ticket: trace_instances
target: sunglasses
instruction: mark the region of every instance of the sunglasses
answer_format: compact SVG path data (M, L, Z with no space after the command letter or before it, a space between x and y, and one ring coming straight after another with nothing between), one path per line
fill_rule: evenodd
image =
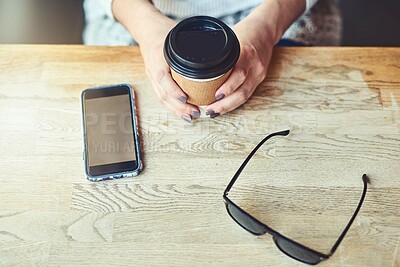
M265 137L253 150L244 161L228 185L224 192L223 198L226 206L227 211L231 218L244 229L253 234L259 236L269 233L273 238L276 245L283 253L292 258L301 262L312 265L315 265L331 257L345 236L352 224L360 209L365 197L367 190L367 184L369 179L365 173L362 177L362 181L364 186L360 201L353 215L340 236L328 254L322 253L307 247L288 238L279 233L257 219L245 211L228 198L228 193L247 164L260 147L269 139L275 136L286 136L291 132L288 130L273 133Z

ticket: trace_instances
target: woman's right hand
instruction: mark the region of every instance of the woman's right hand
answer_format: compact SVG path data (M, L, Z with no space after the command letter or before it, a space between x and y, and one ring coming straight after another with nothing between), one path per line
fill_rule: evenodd
M160 102L166 106L171 111L179 117L190 123L192 120L200 117L200 111L198 107L187 103L187 96L175 82L172 78L170 68L164 57L163 50L165 38L169 32L176 24L176 22L166 17L165 18L165 22L158 25L152 28L146 29L148 33L145 38L140 41L140 48L144 61L147 75L148 75L152 83L153 88Z
M114 16L130 33L135 40L139 43L142 55L144 60L146 71L152 83L153 88L161 103L178 116L188 122L191 122L193 118L198 118L200 115L199 107L186 103L187 96L173 80L171 74L170 69L163 55L163 47L165 39L169 31L176 25L175 21L169 18L156 9L149 0L113 0L112 5L112 11Z

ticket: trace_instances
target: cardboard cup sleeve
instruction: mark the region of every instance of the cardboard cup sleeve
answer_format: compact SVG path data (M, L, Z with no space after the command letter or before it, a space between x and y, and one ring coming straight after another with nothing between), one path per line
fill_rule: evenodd
M174 80L187 95L188 97L187 102L191 104L199 106L203 106L208 105L216 101L215 94L218 88L227 80L230 75L232 70L230 70L226 73L215 79L207 79L202 81L201 79L189 79L184 77L177 73L171 68L171 73Z

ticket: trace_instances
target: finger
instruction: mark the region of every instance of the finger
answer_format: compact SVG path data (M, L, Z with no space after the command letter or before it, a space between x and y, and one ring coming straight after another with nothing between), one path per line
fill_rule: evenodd
M172 112L179 117L189 122L189 116L190 118L190 122L192 119L196 119L200 117L200 111L198 107L187 103L183 103L179 100L175 98L170 96L164 91L153 81L152 80L152 84L155 89L157 96L160 100L160 102L164 105Z
M164 105L167 100L168 96L166 92L164 90L160 90L158 85L152 80L154 79L149 80L151 81L152 87L154 90L160 103L163 105Z
M207 107L206 108L206 114L213 118L231 111L235 109L247 101L251 96L254 92L258 84L252 79L247 79L244 83L231 94L223 99L215 102Z
M182 118L183 118L184 115L189 115L194 119L196 119L200 117L200 111L198 107L194 105L187 103L185 103L185 104L176 99L172 97L168 97L167 102L170 105L174 108L175 112L176 115Z
M192 123L193 117L191 114L183 113L178 110L176 110L176 108L168 102L166 102L165 105L167 108L177 116L179 117L188 123Z
M158 85L152 80L151 79L152 87L153 87L160 102L163 105L174 114L177 116L182 118L185 114L182 114L182 112L178 111L175 107L168 102L168 97L167 93L163 90L160 90Z
M170 68L163 56L155 56L151 58L154 60L153 64L145 64L153 66L148 71L148 76L157 84L161 86L161 91L165 91L165 93L179 99L182 103L186 103L187 99L187 96L175 82L172 78ZM162 55L162 50L159 54Z
M166 92L161 90L159 85L157 85L154 81L153 86L158 87L158 92L161 92L161 99L163 103L164 104L168 103L173 109L178 116L180 116L184 114L189 114L193 116L194 118L198 118L200 116L200 112L199 108L195 105L194 105L187 103L183 103L179 100L167 94L166 93Z
M232 71L231 75L229 77L225 82L216 92L215 96L217 101L218 101L231 94L244 83L249 72L249 68L242 68L238 61L238 64L236 65Z
M187 102L187 96L172 78L169 68L168 67L168 71L164 70L160 71L160 72L155 82L160 86L160 88L166 92L166 94L179 100L180 102L185 103Z

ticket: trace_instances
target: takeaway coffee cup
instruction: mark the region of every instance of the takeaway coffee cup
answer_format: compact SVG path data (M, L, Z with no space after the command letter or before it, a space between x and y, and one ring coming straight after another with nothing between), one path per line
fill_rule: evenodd
M187 102L199 106L209 105L215 101L215 92L228 78L239 57L240 49L239 41L233 31L225 24L221 21L215 18L206 16L195 16L184 20L177 24L169 33L166 38L164 46L164 56L171 69L172 77L181 88L188 96Z

